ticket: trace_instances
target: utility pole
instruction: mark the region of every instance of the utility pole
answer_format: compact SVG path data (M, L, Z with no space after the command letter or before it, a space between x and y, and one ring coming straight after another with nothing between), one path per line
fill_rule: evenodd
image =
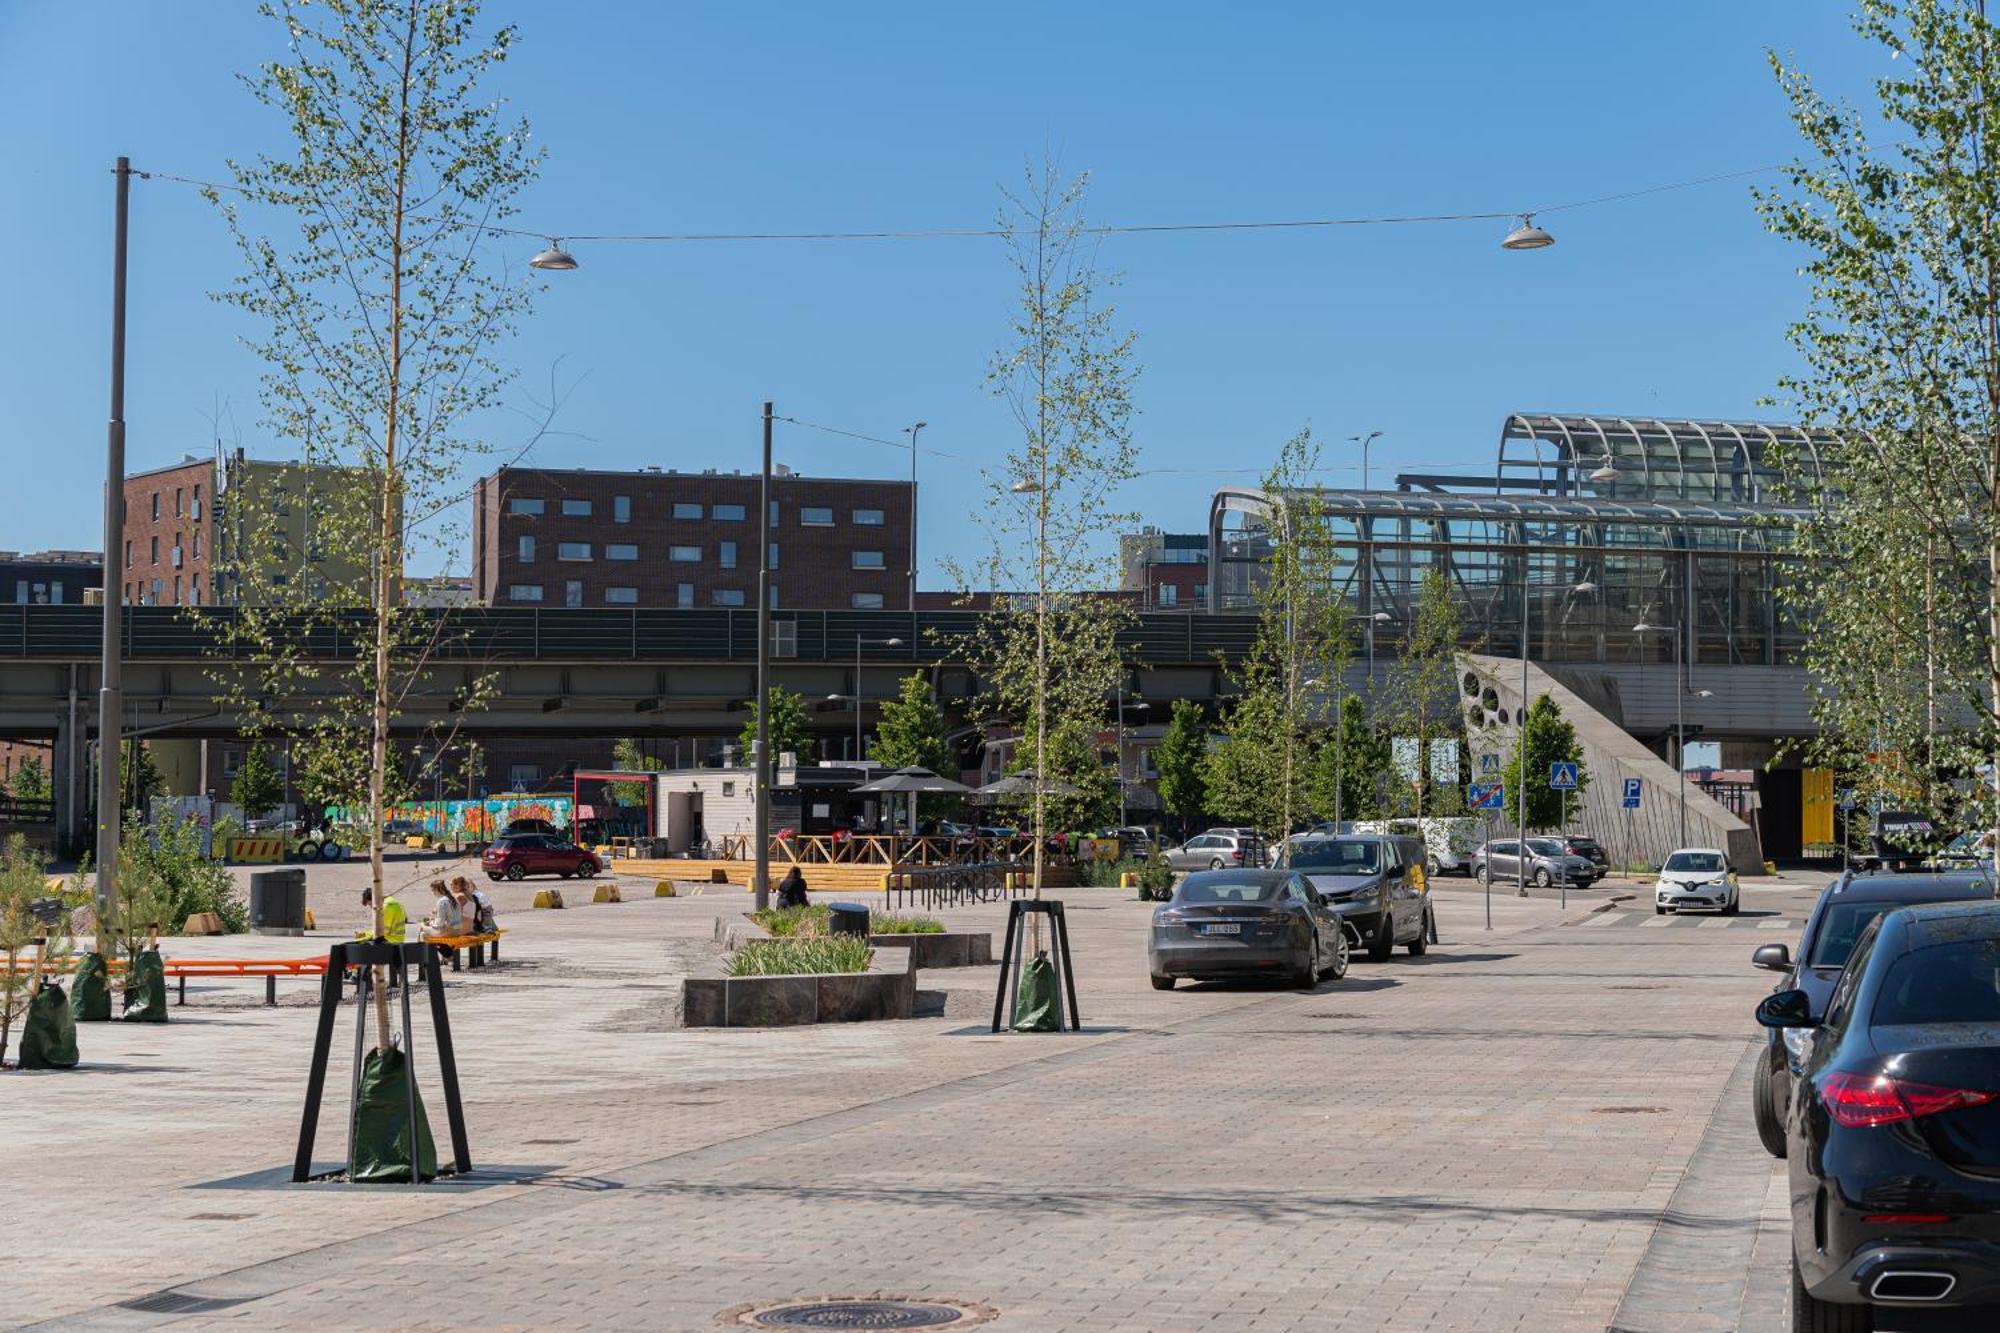
M753 831L754 853L753 887L755 908L761 911L769 907L769 822L771 767L769 760L769 676L771 576L770 559L773 402L763 404L760 500L760 553L756 623L757 631L756 674L756 732L752 755L754 806Z
M99 749L96 845L97 951L104 954L117 897L121 823L120 736L122 723L121 590L111 575L123 546L125 448L124 393L129 189L132 173L127 156L116 159L111 375L103 519L104 579L100 681L98 709Z

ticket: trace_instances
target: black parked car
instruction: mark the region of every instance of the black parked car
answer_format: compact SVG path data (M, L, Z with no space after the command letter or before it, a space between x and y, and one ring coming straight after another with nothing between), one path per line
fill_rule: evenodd
M1809 1031L1811 1039L1787 1122L1792 1227L1794 1328L1840 1333L1873 1325L1865 1307L1976 1307L2000 1304L2000 902L1934 904L1889 910L1864 928L1818 1022L1809 995L1800 988L1775 992L1757 1007L1758 1022L1775 1029Z
M1825 1011L1826 1002L1857 938L1871 921L1893 907L1955 900L1995 898L1994 882L1984 871L1958 871L1939 873L1850 872L1833 881L1819 896L1804 926L1796 959L1781 942L1762 946L1752 953L1755 966L1787 974L1774 989L1804 991L1815 1019ZM1784 1124L1792 1087L1791 1077L1808 1045L1804 1029L1771 1030L1753 1082L1753 1116L1761 1142L1776 1157L1786 1153Z
M1312 987L1324 975L1337 979L1345 975L1349 960L1348 936L1337 913L1307 886L1302 875L1284 870L1226 869L1194 872L1183 879L1169 902L1154 911L1149 946L1149 969L1154 989L1171 989L1178 978L1207 979L1280 976L1301 987Z

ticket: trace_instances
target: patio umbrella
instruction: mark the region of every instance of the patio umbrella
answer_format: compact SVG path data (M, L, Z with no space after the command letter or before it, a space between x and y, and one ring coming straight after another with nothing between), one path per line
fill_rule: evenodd
M913 833L916 827L916 798L918 794L968 794L973 789L920 766L912 766L896 770L879 779L856 787L853 791L888 795L907 794L909 799L909 827Z
M987 801L1023 800L1032 798L1038 787L1043 795L1060 797L1079 795L1080 789L1070 784L1055 780L1041 781L1032 771L1008 775L973 790L973 795Z

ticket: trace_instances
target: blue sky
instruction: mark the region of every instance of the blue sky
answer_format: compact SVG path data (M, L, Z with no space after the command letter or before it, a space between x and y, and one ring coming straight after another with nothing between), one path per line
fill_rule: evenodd
M1516 210L1785 161L1796 143L1765 61L1768 47L1792 53L1831 86L1864 89L1881 56L1849 33L1841 6L1798 0L1480 4L672 4L490 5L524 37L497 86L532 123L550 158L523 221L553 231L769 231L980 226L994 218L1000 187L1046 149L1092 177L1091 214L1112 223ZM1169 529L1200 529L1215 485L1251 480L1290 433L1309 423L1326 441L1335 484L1359 479L1349 435L1379 429L1372 470L1490 466L1501 420L1515 409L1653 415L1782 417L1759 403L1793 362L1782 333L1804 301L1793 255L1762 231L1740 180L1545 217L1559 244L1535 254L1501 251L1502 223L1110 238L1100 262L1124 273L1118 308L1139 337L1138 436L1148 474L1126 503ZM942 586L939 556L976 556L977 465L1010 446L1011 420L982 382L1009 315L1009 274L995 240L577 247L580 270L555 277L507 354L526 395L565 385L559 431L531 455L544 466L755 468L759 408L891 439L913 419L929 421L921 467L924 587ZM0 491L0 548L97 547L108 346L111 161L199 177L221 175L224 158L280 145L233 75L274 54L274 30L244 1L0 3L0 228L13 255L0 305L0 441L16 483ZM134 470L212 447L211 415L253 453L278 453L257 424L257 364L237 342L239 316L207 299L236 269L214 214L186 186L135 185L127 417ZM905 476L906 451L783 427L777 457L802 472ZM497 443L518 446L519 428L498 422Z

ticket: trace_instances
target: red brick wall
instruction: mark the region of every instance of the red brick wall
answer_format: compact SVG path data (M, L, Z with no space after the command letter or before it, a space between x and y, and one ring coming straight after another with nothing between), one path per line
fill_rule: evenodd
M202 604L213 603L214 519L214 464L206 460L129 476L125 481L124 545L107 554L107 579L127 603L138 604L152 601L152 582L161 584L158 605L188 605L198 576ZM171 556L177 543L183 552L180 566L176 567ZM196 488L200 495L200 519L194 517ZM195 534L200 533L200 556L195 555ZM176 596L176 577L180 578L180 596ZM131 555L129 567L125 558L128 545Z

